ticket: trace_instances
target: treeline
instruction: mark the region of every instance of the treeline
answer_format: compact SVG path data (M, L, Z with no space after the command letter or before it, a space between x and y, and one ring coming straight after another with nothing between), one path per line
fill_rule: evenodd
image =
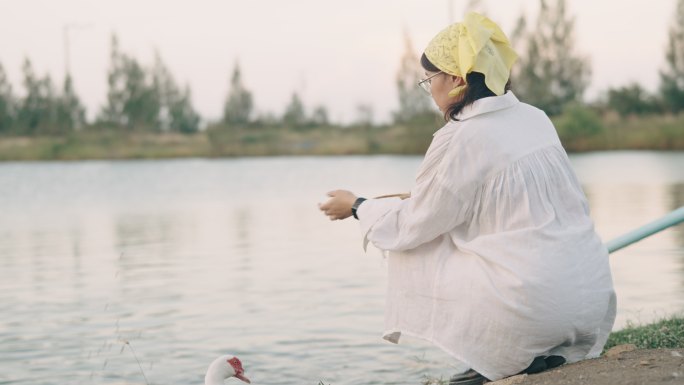
M0 134L13 134L30 135L47 134L52 135L65 133L82 127L85 122L85 111L74 91L71 76L66 76L61 92L57 93L49 74L42 77L35 74L30 60L26 59L22 68L24 77L23 84L25 91L25 96L21 99L15 98L3 67L0 63Z
M61 92L57 92L49 75L39 76L35 74L30 59L26 58L23 67L23 79L24 97L17 97L3 67L0 62L0 135L62 135L86 129L111 129L123 132L168 133L192 134L199 131L201 118L192 104L190 87L178 84L158 53L152 66L146 66L121 50L116 36L111 37L110 63L107 75L108 88L106 102L92 122L86 121L86 110L75 92L71 74L67 74ZM233 126L283 126L293 128L308 128L329 125L329 114L325 106L316 106L309 112L297 92L293 93L284 113L279 116L270 113L256 114L252 94L244 85L240 68L236 62L231 78L230 87L224 106L222 120L210 123L210 127Z
M515 90L523 99L544 110L550 115L560 115L568 105L572 106L583 102L583 95L590 82L591 70L589 58L576 53L573 40L575 18L567 14L566 1L560 0L551 5L546 0L541 0L538 18L532 23L528 23L524 16L520 17L510 39L516 44L521 57L514 67L513 84ZM660 83L657 92L652 95L636 82L621 87L608 89L602 97L590 104L601 113L610 110L622 116L672 113L676 114L684 110L684 0L678 0L673 21L669 28L667 48L664 56L665 66L660 72Z
M430 142L424 131L440 126L442 117L435 111L431 97L416 85L425 76L409 36L405 34L405 47L396 76L398 105L388 125L373 124L373 106L366 104L358 105L353 124L343 125L330 121L326 106L305 106L300 96L294 91L282 114L258 113L252 93L246 86L238 63L232 70L221 120L205 123L207 130L200 132L201 118L192 103L190 88L177 82L158 53L149 67L122 51L115 35L111 40L110 62L107 74L108 89L105 103L91 122L86 120L85 108L74 90L72 76L68 74L58 92L49 75L36 75L29 58L23 64L23 96L19 97L8 80L0 62L0 136L35 136L74 137L102 133L155 135L159 133L203 134L211 146L209 153L217 156L242 154L247 147L253 148L255 154L314 153L331 150L321 144L327 136L342 145L344 134L356 135L358 143L348 145L350 153L389 151L420 153ZM660 85L653 95L636 83L607 90L601 98L591 103L584 103L584 94L590 83L591 69L589 58L578 52L574 42L575 17L568 12L566 0L540 0L539 13L532 19L520 16L510 39L520 57L513 70L511 87L519 98L544 110L554 119L562 140L573 150L610 148L609 140L621 140L615 132L626 118L655 116L677 116L684 108L684 0L678 0L673 20L670 27L664 67L660 72ZM657 137L650 142L660 143L680 134L676 130L660 130L649 127L649 135ZM485 5L483 0L470 0L468 8L474 10ZM633 143L639 144L645 135L635 133ZM397 145L387 146L387 140L397 141ZM670 127L672 118L662 123ZM662 122L656 118L648 122Z
M684 117L680 116L684 108L684 0L677 0L673 19L669 25L667 47L663 56L664 66L659 72L659 83L656 91L650 94L642 85L635 83L605 90L597 100L587 103L583 96L591 81L591 66L589 58L577 51L574 42L575 17L568 13L566 0L539 0L540 7L536 19L529 20L522 14L509 38L521 57L514 66L511 79L513 90L520 99L544 110L554 121L560 137L567 150L574 151L613 149L684 149ZM473 7L483 7L483 1L471 0L469 5Z
M117 38L113 35L111 43L111 61L107 76L108 88L106 104L98 114L94 122L87 122L85 108L74 91L72 77L67 72L61 92L57 92L49 75L40 76L35 74L30 59L25 59L23 67L23 77L24 97L16 97L3 68L0 63L0 134L23 135L33 136L42 135L62 135L94 128L112 128L129 132L135 131L197 133L200 118L192 106L189 87L180 88L159 56L156 55L154 66L147 69L134 58L125 54L120 51Z

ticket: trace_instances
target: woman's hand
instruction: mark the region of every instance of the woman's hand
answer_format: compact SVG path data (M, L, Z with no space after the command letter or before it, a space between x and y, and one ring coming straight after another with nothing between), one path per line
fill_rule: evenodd
M328 201L322 204L319 204L319 209L332 220L341 220L347 218L352 215L351 209L357 198L354 194L346 190L336 190L327 193L328 196L331 197Z

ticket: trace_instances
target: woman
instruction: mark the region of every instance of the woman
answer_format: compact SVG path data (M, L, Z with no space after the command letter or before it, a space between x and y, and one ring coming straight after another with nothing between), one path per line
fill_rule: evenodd
M517 57L500 28L484 16L470 12L463 22L447 27L432 39L420 60L427 76L421 83L429 88L433 99L447 119L446 125L437 131L423 161L409 198L363 199L344 189L328 193L331 198L319 208L333 220L354 216L359 219L364 240L389 253L388 263L389 277L384 339L397 343L401 333L427 339L473 369L452 379L452 384L481 383L486 379L495 380L522 372L533 373L568 362L573 362L599 355L615 320L616 303L606 251L590 220L587 201L550 120L542 111L521 102L507 89L511 66Z

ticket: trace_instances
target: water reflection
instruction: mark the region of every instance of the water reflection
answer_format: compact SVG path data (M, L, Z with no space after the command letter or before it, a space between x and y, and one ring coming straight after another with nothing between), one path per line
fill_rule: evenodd
M682 293L684 291L684 252L681 251L684 250L684 225L675 226L671 231L673 232L675 241L675 250L679 250L679 267L678 271L681 278ZM670 209L674 210L684 206L684 183L678 183L671 185L670 190L671 202Z
M235 238L237 242L235 248L246 255L250 253L252 238L251 240L249 230L252 225L250 212L248 207L241 207L236 209L234 214L235 222Z
M656 219L682 205L680 194L684 175L684 156L668 153L661 155L655 153L616 153L597 162L600 153L573 157L573 161L590 203L592 216L595 221L597 230L605 242ZM682 246L683 239L681 226L655 235L611 255L611 266L618 297L618 316L616 322L617 327L622 327L628 322L648 322L684 310L683 279L681 272L684 253Z

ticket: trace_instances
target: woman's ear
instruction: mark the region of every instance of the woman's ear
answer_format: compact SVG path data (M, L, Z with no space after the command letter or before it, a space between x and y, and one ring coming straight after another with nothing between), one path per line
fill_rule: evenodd
M464 84L463 79L463 78L453 75L449 75L448 78L448 80L450 83L451 88L454 88Z

